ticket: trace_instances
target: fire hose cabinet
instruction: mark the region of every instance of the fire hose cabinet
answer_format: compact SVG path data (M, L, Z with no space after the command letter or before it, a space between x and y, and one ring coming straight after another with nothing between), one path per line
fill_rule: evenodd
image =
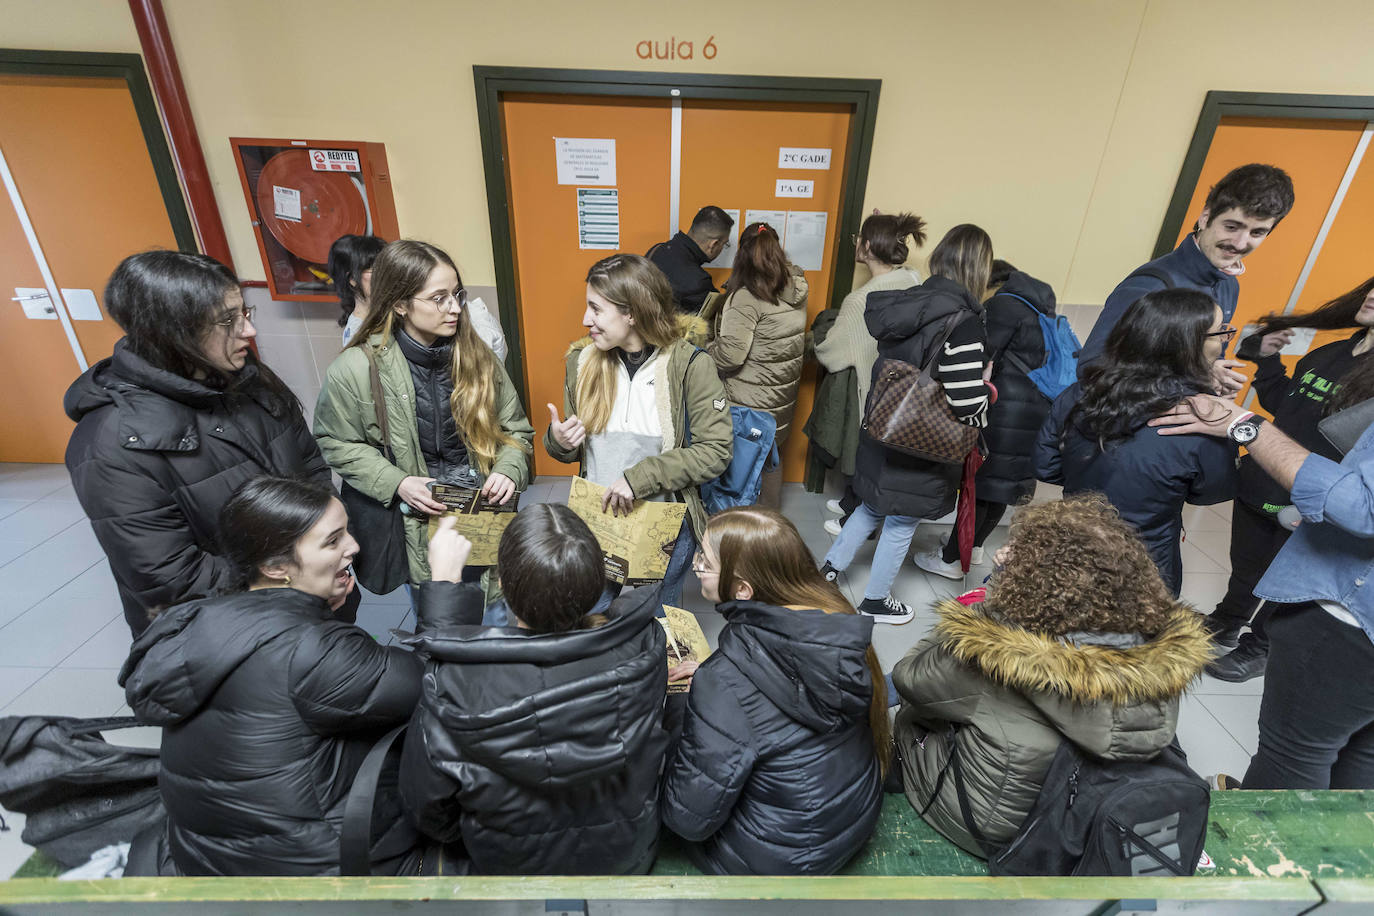
M230 139L272 298L280 300L322 302L337 301L326 268L330 246L342 234L376 235L390 242L400 237L384 144L367 142L247 138Z

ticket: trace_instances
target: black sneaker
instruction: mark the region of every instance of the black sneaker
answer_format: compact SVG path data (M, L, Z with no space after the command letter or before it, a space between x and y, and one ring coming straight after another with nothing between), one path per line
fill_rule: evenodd
M827 562L823 564L820 570L822 577L828 582L836 582L839 572L830 564Z
M914 611L911 606L897 600L889 594L886 598L882 599L865 598L859 605L857 609L860 613L874 618L875 623L884 623L897 625L906 623L914 618Z
M1240 641L1236 649L1224 656L1208 664L1204 669L1207 674L1215 678L1230 682L1241 683L1263 675L1267 664L1268 646L1256 639L1248 638Z
M1242 629L1242 624L1223 623L1220 619L1205 615L1202 622L1210 634L1213 644L1221 648L1233 649L1237 646Z

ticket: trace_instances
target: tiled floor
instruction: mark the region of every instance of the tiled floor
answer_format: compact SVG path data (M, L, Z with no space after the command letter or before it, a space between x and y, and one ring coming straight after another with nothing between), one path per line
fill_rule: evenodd
M116 679L130 642L111 575L61 465L0 465L0 680L0 715L55 714L87 717L130 713ZM1197 772L1242 775L1255 748L1262 678L1236 686L1204 677L1185 699L1180 713L1179 738ZM1187 509L1183 598L1208 611L1226 590L1230 505ZM873 640L884 668L890 668L934 623L930 607L935 598L960 592L959 583L929 575L907 563L893 588L896 595L918 607L917 617L906 626L877 626ZM807 493L795 483L784 488L783 509L794 521L819 559L832 540L823 530L825 496ZM394 628L409 629L409 606L403 590L388 596L365 596L358 622L385 643ZM30 853L19 840L22 818L6 816L14 829L0 834L0 877L8 877ZM712 644L723 622L690 581L685 604L698 615ZM531 502L566 500L567 478L539 478L523 498ZM841 583L851 600L860 596L872 547L864 549ZM926 550L947 537L949 525L924 524L917 531L913 550ZM122 733L119 739L137 743L156 740L156 732L150 729L131 737ZM1005 527L990 538L988 556L1006 539ZM980 582L991 567L971 570L969 586ZM1055 488L1042 487L1038 498L1055 498Z

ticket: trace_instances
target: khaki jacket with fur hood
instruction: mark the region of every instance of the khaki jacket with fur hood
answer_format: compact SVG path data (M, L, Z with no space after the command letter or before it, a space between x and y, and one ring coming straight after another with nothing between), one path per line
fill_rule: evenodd
M907 797L916 810L924 808L948 757L949 724L961 725L956 734L974 821L991 843L1010 841L1031 811L1061 739L1071 740L1084 752L1104 760L1144 760L1153 757L1175 737L1180 696L1210 659L1210 642L1198 614L1179 604L1161 633L1148 640L1138 634L1086 633L1053 638L998 619L983 605L966 606L948 599L938 607L940 618L933 633L911 650L894 668L893 679L902 701L894 727ZM948 777L924 818L950 840L971 853L983 855L963 825L953 779Z
M726 396L711 359L704 352L692 359L696 349L684 340L676 340L664 349L655 376L655 393L663 440L661 454L640 460L622 473L637 499L671 492L688 505L688 518L699 541L705 529L707 515L697 487L718 477L728 466L732 452L733 425ZM563 417L577 414L576 393L578 373L586 363L590 338L583 338L573 343L566 356ZM579 474L585 474L585 448L581 445L573 449L564 449L546 428L543 443L549 455L562 463L579 463ZM690 423L691 443L685 443L684 406Z

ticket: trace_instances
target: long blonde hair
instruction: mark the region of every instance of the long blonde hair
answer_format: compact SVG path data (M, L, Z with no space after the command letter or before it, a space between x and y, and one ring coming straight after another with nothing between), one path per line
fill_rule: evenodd
M450 373L453 384L450 407L457 428L474 463L483 474L489 473L500 450L509 445L525 450L525 444L502 428L495 399L499 364L494 354L475 332L466 306L460 310L457 330L453 339ZM393 340L398 307L409 308L410 300L423 291L433 270L441 265L451 268L462 286L461 277L454 262L442 249L422 241L403 239L387 244L373 264L371 307L362 325L350 340L348 347L364 345L370 337L380 333L385 341Z
M981 300L988 284L993 258L993 247L989 236L984 230L974 224L960 224L949 230L932 252L929 263L930 274L941 276L961 284L977 299Z
M722 597L733 594L739 582L745 581L753 588L753 599L770 605L815 608L830 614L854 614L855 610L835 584L824 579L803 539L791 521L776 511L753 506L729 508L711 517L704 535L719 561L719 593ZM869 645L864 653L872 688L868 719L880 772L885 776L891 759L892 739L885 679L873 647Z
M673 308L671 286L662 271L645 257L632 254L616 254L596 262L589 270L586 281L597 293L633 319L635 329L647 344L663 350L680 337ZM593 348L586 356L588 364L577 376L575 409L587 432L592 435L603 431L608 423L617 392L618 360L614 353Z

